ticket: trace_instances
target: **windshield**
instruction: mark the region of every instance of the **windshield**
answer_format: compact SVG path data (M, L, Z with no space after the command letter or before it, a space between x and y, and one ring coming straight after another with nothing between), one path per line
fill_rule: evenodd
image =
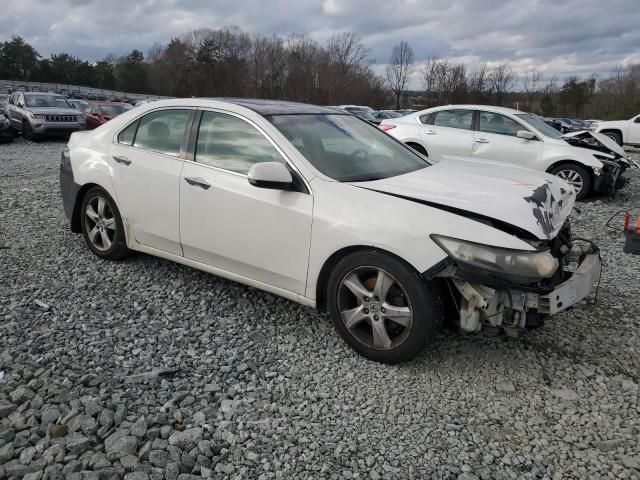
M100 108L103 114L104 115L110 117L114 117L119 115L127 111L129 107L122 105L101 105Z
M532 127L537 130L545 136L550 137L554 139L561 139L562 137L561 133L557 130L544 122L543 118L539 116L534 114L527 113L525 114L516 114L517 117L524 122Z
M26 107L39 107L46 108L51 107L56 108L73 108L68 102L65 98L59 95L24 95Z
M357 118L347 115L303 114L305 115L274 115L266 117L307 159L312 165L326 176L342 182L370 181L408 173L429 166L427 161L375 127Z

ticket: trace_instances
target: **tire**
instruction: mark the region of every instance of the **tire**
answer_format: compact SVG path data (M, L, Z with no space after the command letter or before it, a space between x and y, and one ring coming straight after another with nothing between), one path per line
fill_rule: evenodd
M414 150L419 153L427 157L428 157L428 153L426 149L421 145L416 143L407 143L406 145Z
M619 145L622 146L623 144L622 138L620 134L618 132L612 131L605 131L607 132L603 132L603 134L610 138Z
M563 163L552 169L551 173L558 176L572 185L576 190L576 200L582 200L591 192L593 180L590 173L584 168L574 164L568 163ZM578 189L579 183L581 186L579 190Z
M115 202L105 190L99 187L92 187L85 195L82 200L80 215L81 230L84 238L90 250L99 257L110 260L121 260L129 255L131 251L127 248L123 224L120 214ZM88 213L90 208L92 212Z
M36 134L34 133L30 123L27 121L23 121L22 130L22 136L24 139L29 141L36 142L39 140Z
M397 363L409 360L421 351L427 343L433 339L442 326L444 317L444 301L439 285L432 281L426 281L411 266L391 255L372 249L349 254L337 263L328 281L327 304L335 328L348 345L358 353L371 360L384 363Z

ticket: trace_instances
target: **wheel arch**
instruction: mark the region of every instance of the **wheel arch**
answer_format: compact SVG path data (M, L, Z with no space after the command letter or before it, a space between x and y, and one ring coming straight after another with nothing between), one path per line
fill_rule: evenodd
M428 156L428 151L424 145L420 142L418 142L413 140L409 140L404 142L405 144L406 145L415 150L416 150L425 155Z
M81 207L83 199L86 194L91 188L96 187L103 188L102 186L96 183L88 183L81 186L76 195L73 208L71 220L71 231L75 233L81 233Z
M570 159L559 160L554 162L549 166L547 168L545 172L551 174L552 170L553 170L559 166L565 164L571 164L582 168L588 171L592 177L592 181L594 176L593 167L585 164L579 161Z
M316 310L325 311L327 306L327 287L331 273L340 260L353 253L364 251L373 251L385 254L398 260L403 263L409 268L417 271L415 267L401 257L385 249L369 245L352 245L339 249L326 259L320 270L316 284Z
M611 127L609 128L605 128L601 130L598 131L598 133L606 134L608 132L612 133L616 133L620 137L620 141L624 144L624 135L622 129L618 127Z

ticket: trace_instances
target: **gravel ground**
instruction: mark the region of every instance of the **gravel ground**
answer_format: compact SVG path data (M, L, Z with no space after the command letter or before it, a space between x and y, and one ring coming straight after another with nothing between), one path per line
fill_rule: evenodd
M638 301L640 258L622 254L622 238L602 226L609 216L623 206L640 215L640 172L632 171L630 184L613 199L590 200L574 223L574 231L601 244L606 266L596 305L580 305L520 339L465 337L447 333L413 362L394 367L377 364L357 356L340 340L326 316L281 298L153 257L138 255L121 263L103 262L90 253L80 236L71 233L61 205L58 183L59 142L32 144L17 141L0 147L0 474L0 479L103 479L282 478L457 479L546 478L640 478L640 319Z

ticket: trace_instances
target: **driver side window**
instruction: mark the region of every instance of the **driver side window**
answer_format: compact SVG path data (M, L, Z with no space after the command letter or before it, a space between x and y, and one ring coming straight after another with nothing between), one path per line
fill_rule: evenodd
M490 112L480 112L479 125L479 131L487 133L497 134L517 137L517 132L520 130L527 130L523 126L514 120L501 114Z
M246 175L255 163L278 161L282 163L286 163L282 156L260 131L245 121L235 116L216 112L205 111L202 116L197 139L195 157L196 162L229 171Z

